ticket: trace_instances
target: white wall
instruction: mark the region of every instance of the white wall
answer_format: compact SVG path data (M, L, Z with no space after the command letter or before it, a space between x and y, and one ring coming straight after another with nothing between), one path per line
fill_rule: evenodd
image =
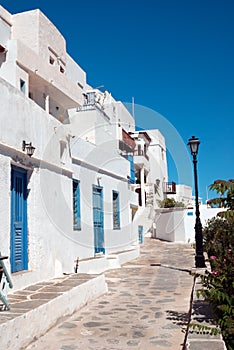
M176 201L183 202L186 207L191 206L194 204L192 196L192 188L189 186L178 184L176 184L176 194L170 194L166 196L169 198L174 198L175 200Z
M185 241L188 242L195 242L195 231L194 231L196 215L195 214L195 209L186 209L184 219L185 223ZM222 208L209 208L208 209L206 205L200 205L199 207L200 215L200 219L203 227L207 224L208 220L216 216L219 212L224 211L224 209Z
M29 270L33 271L29 274L23 272L12 276L15 290L25 285L43 279L51 277L66 270L71 271L73 267L73 258L76 254L76 248L70 239L72 235L72 211L71 207L72 189L71 173L69 169L69 162L62 164L60 160L59 146L60 139L63 135L58 129L59 123L13 87L0 79L1 89L0 102L2 109L0 116L0 148L1 180L1 230L0 243L2 254L10 255L10 179L11 165L26 168L29 174L28 191L28 221L29 257ZM36 148L33 158L29 158L22 151L22 140L30 141ZM66 166L68 171L63 170ZM69 238L65 237L64 231ZM65 245L67 249L63 250Z
M12 165L26 169L28 177L27 189L28 243L29 270L12 275L15 290L22 288L29 284L60 275L64 272L73 272L75 258L88 258L94 256L94 243L92 197L92 185L98 183L103 186L104 202L105 248L107 253L127 249L137 242L138 235L136 221L131 221L131 206L137 207L136 197L131 191L127 178L130 174L130 163L117 152L116 125L98 111L85 112L81 115L70 110L70 124L64 125L43 109L43 94L49 93L52 102L60 101L61 109L73 107L79 103L82 90L74 80L78 79L85 83L85 74L66 53L65 40L49 20L40 11L36 10L13 16L13 39L8 42L9 49L7 59L0 69L0 74L4 79L0 78L0 103L2 107L0 117L0 168L4 170L0 172L0 219L1 225L0 246L3 254L10 255L10 210L11 190L10 186ZM81 231L73 231L73 194L72 181L74 177L80 180L81 192L81 213L82 227ZM67 57L69 68L67 76L57 71L58 66L50 66L48 46L50 44L59 56L56 64ZM112 190L118 191L120 198L120 230L113 230ZM30 158L22 150L22 140L31 142L35 149L34 157ZM30 83L41 107L26 96L30 90ZM19 81L21 77L27 84L25 94L19 91ZM87 132L92 137L89 141L78 139L76 136Z
M81 258L94 255L94 231L93 227L92 186L99 184L103 189L103 202L104 206L103 210L104 214L104 246L106 250L106 253L113 252L129 248L137 240L137 229L133 233L130 217L130 207L131 193L128 189L128 183L102 173L99 173L95 170L88 169L84 166L80 167L75 164L73 166L74 174L73 176L80 181L81 201L81 230L74 233L79 240L80 245L79 254ZM112 190L115 190L119 192L120 200L120 230L113 230Z
M72 81L76 84L81 84L85 89L86 83L86 74L84 70L80 67L77 64L72 58L69 54L66 54L66 76Z
M48 18L39 10L33 10L13 15L9 15L12 21L11 35L4 21L0 20L0 25L3 27L0 35L0 40L7 41L7 54L0 61L3 61L0 67L0 76L9 82L14 86L19 87L19 82L23 75L26 80L26 97L29 91L37 95L35 101L44 109L44 101L40 101L40 97L42 98L43 94L48 94L54 102L54 106L60 106L66 109L76 107L83 103L82 86L86 86L86 74L72 59L66 52L66 41L62 35ZM50 57L54 58L54 63L50 65ZM6 18L5 13L1 7L2 12ZM65 72L60 72L62 67Z
M118 121L121 125L122 128L127 132L134 132L135 130L135 121L133 117L122 103L118 101L115 105L117 111L117 115Z
M32 50L44 60L48 60L48 46L52 48L58 55L64 61L66 61L66 44L65 40L61 34L58 30L41 11L37 9L38 10L34 10L16 14L12 16L13 27L12 30L12 39L19 40Z
M164 240L171 242L185 242L185 238L184 215L184 210L182 209L168 209L164 208L166 209L157 209L156 212L155 222L156 224L156 238Z
M5 10L1 5L0 7L0 45L4 46L2 47L7 47L8 40L10 39L11 31L11 17L10 13Z
M137 198L131 190L126 177L130 175L130 166L128 161L117 153L115 149L111 147L111 143L106 147L105 139L103 139L103 144L95 145L78 138L73 138L70 143L73 160L73 166L74 178L80 180L81 199L82 197L81 208L82 232L78 233L81 237L88 237L89 242L93 242L92 201L92 185L99 185L103 187L104 205L105 248L108 252L129 247L137 238L137 227L131 221L131 205L137 206ZM120 196L120 222L121 230L113 230L112 194L112 190L118 191Z
M22 288L29 284L60 275L64 272L73 272L74 260L78 257L85 258L94 256L94 236L92 222L92 185L97 183L97 175L101 176L100 185L103 186L104 202L105 247L107 253L122 249L128 249L137 239L137 226L131 222L131 204L137 205L127 182L127 177L129 173L129 162L110 149L104 149L100 146L96 146L88 142L71 138L72 125L65 125L61 124L15 88L0 78L1 91L0 102L2 109L0 116L0 180L0 191L1 195L0 208L0 218L1 226L0 245L2 254L10 256L10 180L11 164L28 169L28 197L27 201L28 213L29 273L22 272L12 275L15 290ZM72 180L73 176L81 181L81 201L82 231L73 231ZM120 192L121 214L121 230L113 230L112 223L112 189ZM31 142L36 149L32 158L27 157L22 150L22 140ZM71 164L71 154L79 161ZM62 141L64 148L64 152L62 155L60 147Z
M163 208L161 209L157 209L155 218L156 228L156 236L157 238L173 242L174 241L182 242L187 243L195 243L195 221L196 217L195 213L195 209L171 208ZM207 208L206 205L200 205L200 218L202 226L204 226L207 224L208 220L216 216L218 212L222 211L225 209L211 208Z
M164 182L168 181L167 165L165 140L163 136L158 129L153 130L145 130L149 135L151 139L151 142L149 146L148 151L150 166L150 171L148 177L148 182L154 184L158 178L160 182L158 189L159 195L156 195L154 199L154 207L158 207L157 200L162 200L164 197L163 188L164 190Z

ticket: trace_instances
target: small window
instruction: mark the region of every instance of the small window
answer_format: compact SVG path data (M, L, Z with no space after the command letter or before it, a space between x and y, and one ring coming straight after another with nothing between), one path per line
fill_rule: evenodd
M87 92L87 104L90 105L94 105L95 103L95 92L93 91L89 92Z
M49 62L52 66L53 65L55 61L55 59L51 56L50 55Z
M80 203L80 181L73 179L73 229L76 230L81 230L81 222Z
M166 159L165 158L164 154L164 150L162 148L161 150L162 160Z
M120 229L120 211L119 196L119 192L115 191L112 192L113 196L113 229Z
M66 71L64 69L61 65L60 67L60 72L63 73Z
M24 93L25 95L25 92L26 84L24 80L20 79L20 91Z

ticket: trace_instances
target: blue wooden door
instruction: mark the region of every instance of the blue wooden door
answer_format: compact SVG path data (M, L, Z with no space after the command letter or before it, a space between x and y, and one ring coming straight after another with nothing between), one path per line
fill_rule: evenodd
M93 185L93 213L94 233L94 243L95 253L101 253L99 252L105 253L104 240L104 228L103 207L103 191L102 187Z
M11 264L11 272L15 272L28 269L28 251L27 228L27 172L23 169L15 167L12 167L11 176L11 254L10 258Z

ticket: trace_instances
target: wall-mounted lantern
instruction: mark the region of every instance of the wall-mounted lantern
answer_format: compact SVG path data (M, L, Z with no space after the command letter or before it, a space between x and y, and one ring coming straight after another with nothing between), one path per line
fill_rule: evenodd
M35 149L34 145L33 147L31 141L30 143L26 143L25 139L24 141L23 139L22 146L22 150L25 151L25 149L27 154L30 158L34 153Z

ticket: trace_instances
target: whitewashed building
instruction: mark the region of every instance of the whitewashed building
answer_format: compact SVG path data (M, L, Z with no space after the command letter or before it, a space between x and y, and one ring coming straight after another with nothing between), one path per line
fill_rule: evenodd
M135 130L134 119L121 103L115 101L109 93L93 89L86 83L86 73L73 60L66 51L66 41L52 23L38 10L12 15L0 6L0 147L0 221L1 225L0 246L1 254L9 256L8 267L11 273L15 289L22 288L29 284L74 271L75 261L78 256L80 261L78 272L98 272L108 267L108 254L122 251L122 261L133 258L138 254L137 210L138 206L137 196L131 186L132 174L132 159L125 151L126 147L134 148L134 141L127 132Z
M176 193L168 195L169 198L173 198L175 201L183 203L186 208L192 208L194 204L192 193L192 188L183 184L176 184Z
M134 159L136 178L135 190L139 196L139 204L141 207L152 206L154 209L158 207L158 200L164 199L166 195L165 184L167 184L168 178L166 154L166 147L165 140L160 131L156 129L148 130L135 131L134 133L130 133L135 142Z

